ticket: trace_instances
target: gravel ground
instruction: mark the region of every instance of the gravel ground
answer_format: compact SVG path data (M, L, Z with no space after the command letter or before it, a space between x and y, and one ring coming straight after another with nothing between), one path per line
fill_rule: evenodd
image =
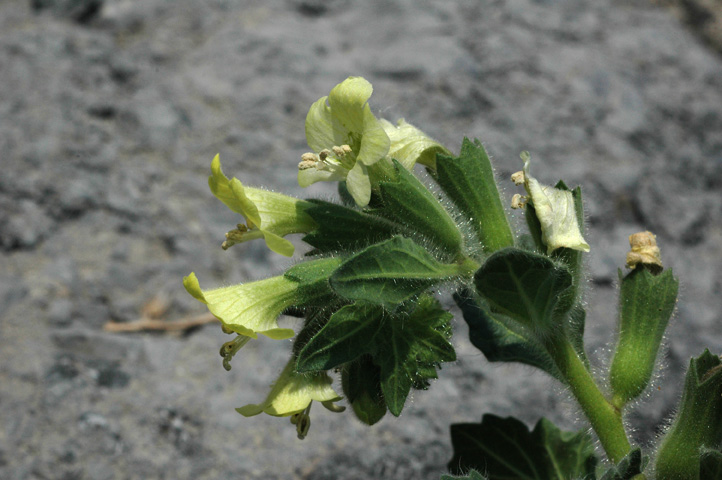
M106 321L129 322L145 308L161 304L168 320L203 313L202 306L183 291L180 278L194 270L206 286L264 278L292 264L257 242L222 251L218 244L237 218L210 195L206 181L212 156L219 151L226 171L245 182L300 196L330 196L330 185L304 191L295 184L295 166L306 149L303 122L309 105L348 75L363 75L375 85L372 107L381 117L403 117L455 150L464 135L481 138L493 156L502 179L520 168L519 151L531 150L539 180L583 185L587 201L590 279L587 343L597 366L606 364L615 312L617 270L623 263L629 234L649 228L657 234L664 262L681 278L681 293L658 385L633 413L638 443L649 444L676 403L687 360L707 347L722 352L719 294L722 287L722 59L709 43L663 7L647 1L591 0L370 0L175 0L6 0L0 4L0 431L0 477L10 479L438 479L451 455L448 427L451 422L476 421L485 413L516 415L531 425L543 414L568 429L584 426L563 390L542 375L516 365L490 365L467 341L464 321L456 321L458 361L445 369L429 391L416 393L402 415L367 429L350 416L315 410L310 436L301 443L287 420L261 416L244 420L232 408L261 400L288 355L290 343L260 340L247 346L226 373L216 352L226 338L216 326L198 328L184 335L103 332Z

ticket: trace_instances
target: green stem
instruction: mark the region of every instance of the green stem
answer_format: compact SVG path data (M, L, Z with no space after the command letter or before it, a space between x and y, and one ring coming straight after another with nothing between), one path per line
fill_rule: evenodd
M631 448L622 420L621 411L612 406L599 389L591 374L577 354L570 342L564 338L554 340L548 345L548 349L570 388L572 392L597 435L609 459L615 464L622 460L629 452Z

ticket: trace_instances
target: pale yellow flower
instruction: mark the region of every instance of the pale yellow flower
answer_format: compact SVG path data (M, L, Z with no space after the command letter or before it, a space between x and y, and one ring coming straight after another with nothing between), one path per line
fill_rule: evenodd
M263 237L269 249L284 256L293 256L294 245L283 236L295 233L307 233L316 228L316 224L305 211L311 203L289 196L256 188L246 187L236 178L229 179L222 171L218 154L212 161L209 183L212 193L231 210L244 216L247 224L239 224L237 228L227 233L223 248L227 248L235 244Z
M229 330L248 337L257 338L257 334L262 334L273 339L285 339L293 337L295 333L293 329L280 328L277 323L277 319L284 310L295 303L298 298L297 291L298 283L281 276L274 277L254 282L208 290L201 290L196 274L192 273L182 281L189 294L206 305L211 313Z

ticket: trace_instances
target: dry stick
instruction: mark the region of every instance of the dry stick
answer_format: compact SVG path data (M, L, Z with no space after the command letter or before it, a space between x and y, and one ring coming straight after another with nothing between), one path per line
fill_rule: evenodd
M209 313L185 318L175 321L168 321L145 318L126 323L109 321L104 326L104 330L112 332L136 332L146 330L175 331L181 331L218 321L213 315Z

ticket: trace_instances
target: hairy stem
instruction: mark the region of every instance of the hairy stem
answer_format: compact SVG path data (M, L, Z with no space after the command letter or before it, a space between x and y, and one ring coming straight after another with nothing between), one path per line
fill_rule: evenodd
M609 459L616 464L628 454L631 449L622 421L621 411L617 409L607 400L598 387L592 376L567 339L561 338L550 342L548 349L572 392L597 435Z

